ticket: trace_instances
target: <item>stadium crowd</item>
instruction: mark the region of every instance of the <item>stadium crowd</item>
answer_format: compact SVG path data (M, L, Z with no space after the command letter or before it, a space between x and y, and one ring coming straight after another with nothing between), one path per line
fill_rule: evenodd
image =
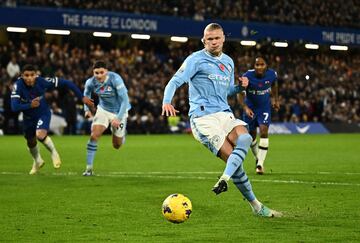
M110 65L110 69L121 74L128 88L132 108L129 115L128 124L128 133L166 133L172 131L186 131L188 127L187 121L188 103L187 99L186 88L179 89L174 99L175 106L180 110L180 120L167 120L161 115L162 95L165 85L180 66L184 57L191 52L201 48L201 43L197 40L190 40L186 45L167 41L163 38L155 38L148 41L137 41L131 40L126 37L119 37L113 46L101 42L87 45L81 45L82 40L62 40L54 42L29 37L32 41L26 40L14 42L10 41L4 45L0 45L0 107L1 115L0 120L1 128L7 133L19 133L19 114L13 113L10 109L10 94L13 82L19 76L19 69L26 63L35 64L40 70L42 76L59 76L73 81L79 87L83 90L85 80L92 75L91 68L92 63L98 59L105 59ZM255 57L261 54L268 62L269 66L278 72L279 89L281 102L281 108L279 112L273 114L273 121L310 121L360 123L360 55L356 52L344 52L336 53L324 50L313 51L294 46L286 50L264 44L260 47L245 48L234 42L230 42L226 45L225 52L234 58L237 76L252 68ZM82 107L71 92L59 90L53 92L47 96L54 113L64 117L68 125L65 130L66 133L85 133L89 131L89 122L84 119ZM241 117L242 110L238 103L236 98L231 98L230 103L237 117ZM79 38L87 38L79 34Z
M107 0L97 1L93 0L89 1L73 0L75 1L41 0L6 0L3 4L10 7L21 6L68 8L91 10L102 10L141 14L149 14L173 16L192 18L196 20L215 19L250 21L291 24L310 25L358 28L360 27L360 2L356 0L341 1L339 0L326 1L318 0L306 0L302 1L290 0L245 0L241 1L221 0L171 0L167 1L153 0L129 0L115 1Z

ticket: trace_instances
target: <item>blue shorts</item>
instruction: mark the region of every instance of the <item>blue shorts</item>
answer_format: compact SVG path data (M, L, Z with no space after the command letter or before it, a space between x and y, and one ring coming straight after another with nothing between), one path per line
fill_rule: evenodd
M36 130L40 129L49 130L51 115L51 114L49 111L48 113L42 114L39 118L29 119L24 119L23 126L24 135L27 140L36 136Z
M254 111L253 109L254 114L253 118L249 117L244 111L243 115L243 119L249 126L249 131L253 131L254 130L261 125L264 125L268 127L271 123L271 110L260 110Z

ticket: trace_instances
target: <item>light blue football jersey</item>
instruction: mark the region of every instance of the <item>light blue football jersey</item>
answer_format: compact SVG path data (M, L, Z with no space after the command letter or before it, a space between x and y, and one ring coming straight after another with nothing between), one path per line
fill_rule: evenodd
M170 104L177 88L187 82L189 86L189 103L190 105L189 116L196 117L200 117L205 115L223 111L231 111L230 107L227 101L227 96L240 91L239 86L234 86L234 62L229 56L223 53L218 57L214 57L204 49L193 53L187 57L185 61L166 86L164 94L163 104Z
M124 114L131 108L127 92L128 92L123 80L118 74L110 71L108 71L106 80L102 83L97 81L95 77L92 77L87 80L85 84L84 96L91 97L91 93L94 92L99 98L99 102L98 106L109 112L117 114L117 118L119 119L123 118ZM90 109L85 105L84 108L86 112Z

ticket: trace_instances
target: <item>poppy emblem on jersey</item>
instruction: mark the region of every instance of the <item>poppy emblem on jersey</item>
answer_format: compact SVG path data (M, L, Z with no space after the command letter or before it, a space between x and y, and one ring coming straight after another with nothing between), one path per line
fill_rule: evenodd
M263 84L262 83L258 83L258 87L263 87Z
M102 87L104 86L100 87L100 91L103 92L104 91L104 87Z
M219 68L222 69L220 70L224 72L225 70L225 66L223 64L219 64Z

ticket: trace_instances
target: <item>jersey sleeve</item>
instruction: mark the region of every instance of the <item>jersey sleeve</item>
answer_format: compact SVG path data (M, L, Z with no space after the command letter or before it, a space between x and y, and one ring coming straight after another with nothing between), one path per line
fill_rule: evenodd
M13 112L16 112L31 109L31 103L22 103L21 101L20 90L17 83L15 83L12 89L11 96L11 108Z
M72 82L68 80L62 79L57 79L57 86L54 87L56 87L60 86L61 87L65 86L66 87L73 91L77 97L81 100L83 97L83 96L79 88Z
M93 90L93 86L91 80L92 79L88 79L85 83L85 87L84 90L83 95L89 98L91 98L91 94ZM84 109L85 113L87 111L89 111L89 107L85 104L84 105Z
M197 67L195 58L192 57L194 56L189 56L183 63L179 69L175 74L170 80L166 86L165 89L164 93L163 104L170 104L173 97L175 93L177 88L181 86L182 84L187 83L191 80L191 78L195 75L197 71Z
M56 77L48 77L44 78L42 77L37 77L37 78L46 89L49 90L47 89L57 88L59 84L59 79Z
M114 85L118 96L121 101L120 109L116 116L120 120L123 118L127 110L129 102L129 100L126 86L125 86L124 82L120 76L118 75L116 75Z

